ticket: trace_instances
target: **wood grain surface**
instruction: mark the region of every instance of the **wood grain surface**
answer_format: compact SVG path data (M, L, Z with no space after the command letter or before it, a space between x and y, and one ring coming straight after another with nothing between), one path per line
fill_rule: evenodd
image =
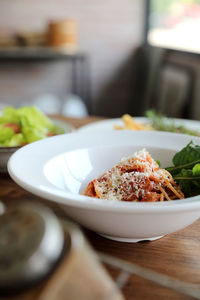
M84 228L82 228L88 240L96 251L108 254L149 269L189 283L195 284L200 288L200 219L188 227L180 231L166 236L158 240L150 242L128 243L122 243L106 239ZM122 288L122 292L127 300L132 299L148 299L152 300L157 299L193 299L193 297L187 296L173 290L154 283L135 275L130 275ZM11 180L8 174L0 174L0 200L6 205L17 205L22 201L41 201L47 204L47 201L33 195L23 189ZM83 120L73 119L68 119L76 128L91 121L100 120L97 118L88 118ZM120 270L109 265L105 265L112 277L116 280ZM57 204L49 204L54 210L57 215L63 217L64 213Z

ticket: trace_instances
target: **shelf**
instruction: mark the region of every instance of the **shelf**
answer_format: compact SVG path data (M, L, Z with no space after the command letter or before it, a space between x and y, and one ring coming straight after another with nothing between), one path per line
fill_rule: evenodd
M91 106L90 104L89 89L89 74L88 55L80 52L67 52L67 51L45 47L35 47L37 48L29 47L24 47L16 48L0 48L0 65L6 65L11 63L16 64L20 67L21 63L26 63L30 64L40 62L50 62L58 60L63 60L68 61L72 64L71 73L72 81L72 85L70 93L77 95L84 100L89 110Z
M62 50L45 47L36 47L38 48L27 47L13 48L15 47L11 48L0 48L0 59L1 61L6 60L39 60L60 59L81 59L85 57L86 56L82 53L78 52L71 53L68 51L61 49Z

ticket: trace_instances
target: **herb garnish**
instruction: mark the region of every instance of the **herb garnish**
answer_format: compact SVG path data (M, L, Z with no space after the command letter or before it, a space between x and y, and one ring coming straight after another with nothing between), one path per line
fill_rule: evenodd
M159 113L152 109L145 112L145 116L150 120L152 127L156 130L160 131L164 131L180 133L187 134L195 136L200 136L200 132L197 132L199 131L189 129L182 125L179 126L175 125L175 121L173 119L167 118L163 115Z

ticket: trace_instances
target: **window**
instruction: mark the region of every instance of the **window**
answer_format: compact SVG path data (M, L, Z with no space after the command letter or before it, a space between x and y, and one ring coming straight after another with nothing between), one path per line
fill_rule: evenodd
M147 41L151 46L155 46L169 49L180 50L185 52L200 53L200 0L147 0L148 7L147 22Z

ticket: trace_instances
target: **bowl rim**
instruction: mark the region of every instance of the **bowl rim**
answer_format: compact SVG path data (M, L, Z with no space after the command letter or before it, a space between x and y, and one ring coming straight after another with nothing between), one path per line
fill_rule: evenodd
M136 210L138 213L155 212L153 213L166 212L189 211L197 209L200 209L200 195L179 200L174 200L162 202L126 202L113 200L113 201L88 197L78 194L73 194L67 191L62 190L53 185L42 176L39 178L42 180L40 187L35 186L19 175L19 164L17 164L17 160L25 154L26 158L30 155L31 151L37 151L42 145L43 149L50 149L52 145L58 144L61 146L54 149L54 154L50 155L47 153L46 158L42 157L46 163L50 158L63 154L62 150L66 146L61 143L64 142L77 141L76 144L82 138L86 138L90 140L92 145L92 138L96 137L96 139L103 136L115 135L117 140L122 134L122 131L110 131L108 132L98 132L98 138L96 132L77 132L55 136L29 144L16 151L11 157L8 162L8 171L12 179L18 184L30 192L36 195L56 202L62 204L69 206L78 207L84 209L94 209L108 211L124 211L131 213ZM159 138L162 136L164 139L169 138L187 140L187 142L192 139L198 141L200 145L200 137L194 137L182 134L154 131L131 131L123 131L123 136L124 134L128 137L137 137L142 134L144 139L147 135L149 137ZM74 150L79 150L84 148L83 146L78 148L74 148ZM64 152L71 152L70 148ZM42 166L40 166L40 171L42 171Z

